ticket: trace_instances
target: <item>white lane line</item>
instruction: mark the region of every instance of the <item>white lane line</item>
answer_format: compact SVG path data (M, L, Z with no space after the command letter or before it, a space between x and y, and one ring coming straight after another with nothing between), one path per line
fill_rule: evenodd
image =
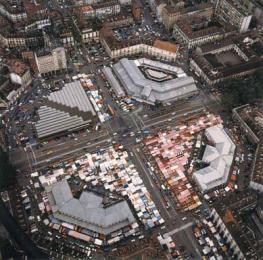
M164 236L163 234L164 238L166 238L175 234L185 229L186 229L194 224L194 222L188 222L188 223L184 225L169 232L164 234Z

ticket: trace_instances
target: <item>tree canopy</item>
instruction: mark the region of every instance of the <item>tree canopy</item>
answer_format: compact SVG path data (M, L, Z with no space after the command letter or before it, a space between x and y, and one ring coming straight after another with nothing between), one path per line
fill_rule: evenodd
M263 99L263 75L262 70L259 71L245 78L231 79L225 81L225 82L221 83L220 89L222 90L222 103L226 109L232 109L233 107L249 103L252 103L256 101L262 101Z
M9 161L8 154L1 149L0 150L0 190L2 190L7 189L13 185L14 185L16 178L16 172L15 168L11 165Z

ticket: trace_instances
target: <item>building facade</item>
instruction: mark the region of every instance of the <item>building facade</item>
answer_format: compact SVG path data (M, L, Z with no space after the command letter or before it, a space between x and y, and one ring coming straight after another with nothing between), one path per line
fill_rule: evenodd
M234 28L214 26L208 27L203 26L204 22L203 23L204 19L199 17L190 17L192 18L183 19L179 21L174 24L173 33L174 38L181 44L185 46L189 49L211 42L222 39L223 38L230 35L230 34L234 33ZM202 28L200 29L198 28L199 24ZM208 19L206 23L210 22L208 21ZM200 24L200 20L202 21Z
M18 22L23 21L27 19L27 15L25 10L22 5L20 6L14 6L10 3L6 1L1 1L0 6L0 14L4 16L13 22Z
M57 72L62 71L67 69L67 63L65 50L63 47L59 47L54 49L49 53L45 55L37 56L37 54L35 54L35 60L37 65L38 71L41 74L45 74Z
M252 15L247 12L247 10L240 5L238 1L234 0L228 1L230 0L217 0L215 4L215 15L224 21L228 22L233 25L242 33L246 32L248 30L252 17Z
M175 61L176 59L178 47L174 44L167 42L160 41L156 40L133 39L133 41L121 42L116 41L115 37L114 37L110 28L104 28L100 30L100 41L108 55L112 58L120 58L122 57L143 54L151 56L161 60L171 61Z

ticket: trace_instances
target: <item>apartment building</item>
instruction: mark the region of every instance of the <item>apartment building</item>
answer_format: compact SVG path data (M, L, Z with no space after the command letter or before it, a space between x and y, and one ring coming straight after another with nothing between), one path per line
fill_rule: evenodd
M37 66L39 74L47 74L59 72L67 69L67 63L65 50L63 47L59 47L47 52L48 53L41 53L35 54L35 59Z
M209 3L202 3L194 6L188 7L180 6L182 7L174 7L170 5L166 5L161 8L162 10L161 19L164 25L167 30L172 30L175 23L180 19L186 19L191 16L200 17L204 17L210 20L213 14L213 5Z
M178 49L178 46L172 43L158 40L151 38L143 39L145 38L135 38L128 40L124 40L120 41L116 39L111 29L106 27L105 27L100 30L100 42L104 47L108 55L112 58L117 58L141 54L149 55L158 59L163 60L171 61L175 61Z
M255 71L263 68L263 59L261 49L263 45L260 38L256 35L251 35L252 38L238 35L234 36L231 36L215 43L209 43L201 46L196 50L193 53L190 59L190 68L196 75L198 77L205 81L209 85L213 85L230 78L241 77L252 73Z
M13 22L19 22L27 19L27 14L24 8L22 3L19 3L15 5L10 2L5 0L1 0L0 3L0 14L7 18Z
M66 47L70 46L74 46L75 45L75 41L74 36L71 30L66 29L62 31L60 35L60 40L62 45Z
M236 0L217 0L215 3L215 15L220 19L233 25L237 28L239 32L243 33L247 31L249 27L252 17L252 15Z
M39 17L38 19L34 19L34 20L28 22L28 23L25 27L25 31L38 30L42 29L46 27L51 26L51 21L49 17L42 17L44 18Z
M94 21L85 19L85 18L81 12L80 13L80 9L76 9L75 11L75 15L73 19L74 23L74 29L73 27L75 41L76 40L82 43L98 42L99 40L99 30L101 27L101 25L99 25Z
M129 13L122 10L123 11L119 14L112 17L107 17L103 19L101 19L101 22L103 26L111 27L112 28L116 28L121 27L130 26L134 24L134 20L132 15Z
M120 13L121 9L121 7L119 1L115 0L110 0L112 1L98 2L91 5L85 5L77 8L81 14L87 18L92 18L96 17L98 18L102 18L106 16L116 15Z
M233 110L233 117L238 124L240 128L244 135L248 138L250 142L256 145L256 149L254 157L253 165L251 171L250 187L258 192L263 193L263 128L261 122L263 119L263 110L258 106L243 105L245 106L238 107Z
M181 15L181 13L179 9L171 6L169 5L167 5L163 7L162 12L161 19L166 29L170 31L173 27L173 26L177 20L178 20Z
M191 17L177 21L174 25L173 31L173 35L176 40L181 44L185 46L189 49L211 42L221 39L230 35L234 33L235 31L234 27L226 24L222 25L211 21L202 17L197 16L191 16Z
M257 199L256 195L251 193L247 191L242 191L244 192L237 194L233 194L227 197L222 199L215 203L211 213L212 220L217 228L219 229L219 234L223 236L229 248L228 251L228 255L235 259L241 260L252 259L261 259L263 255L263 251L262 247L256 238L253 230L244 222L244 218L249 222L248 218L251 217L251 211L255 209L257 204Z
M20 32L13 33L3 30L0 29L0 44L2 47L11 48L24 48L29 47L29 48L38 46L43 47L48 41L49 40L46 34L41 30L39 30L31 32L19 33Z

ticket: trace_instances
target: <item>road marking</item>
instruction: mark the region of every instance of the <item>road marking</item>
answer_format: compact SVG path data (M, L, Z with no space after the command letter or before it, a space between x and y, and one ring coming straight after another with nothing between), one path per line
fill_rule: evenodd
M164 236L163 234L164 238L166 238L175 234L183 230L188 228L194 224L194 222L190 222L184 225L179 228L177 228L169 232L164 234Z

